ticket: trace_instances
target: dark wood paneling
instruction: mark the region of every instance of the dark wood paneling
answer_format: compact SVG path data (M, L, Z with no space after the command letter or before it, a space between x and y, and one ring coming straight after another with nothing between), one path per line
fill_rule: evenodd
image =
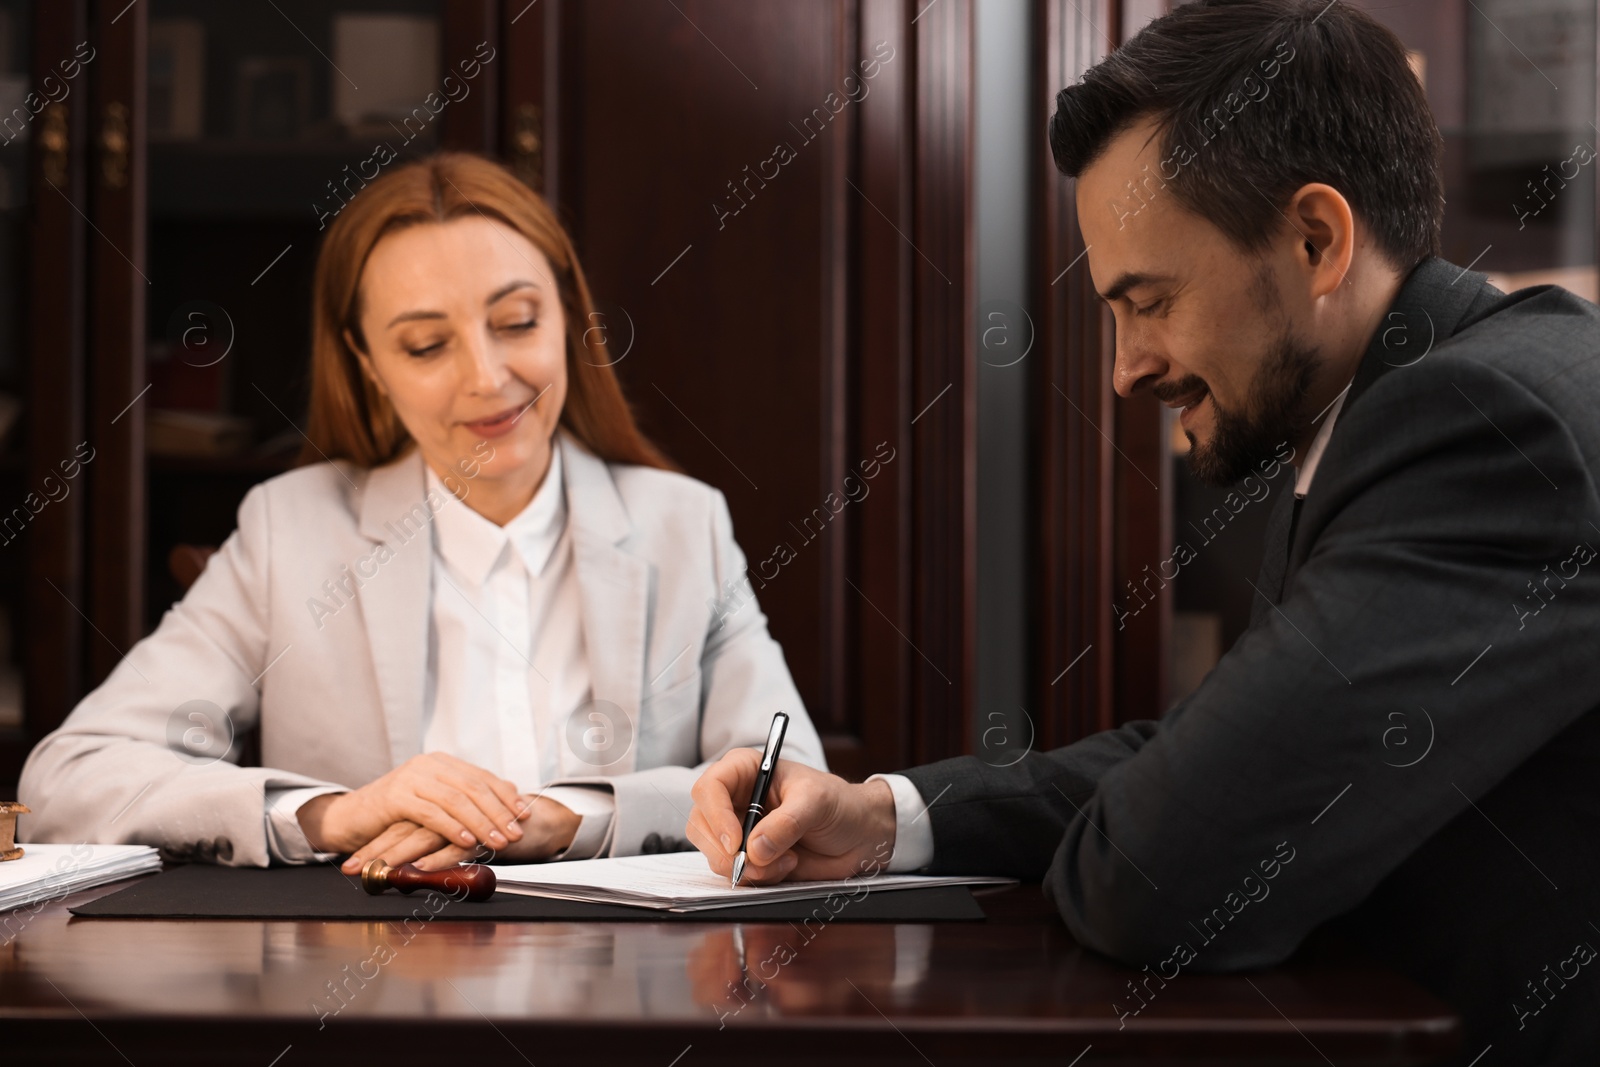
M145 93L148 4L130 9L122 2L97 2L94 6L94 43L100 54L94 66L89 165L89 201L97 232L89 245L89 295L94 311L90 331L90 398L88 408L88 436L97 453L89 471L92 510L98 521L89 524L89 617L96 631L88 641L90 685L101 682L144 633L144 585L147 526L144 448L146 404L140 398L147 386L144 349L147 295Z
M506 74L505 56L500 36L499 3L495 0L444 0L440 61L440 79L451 78L470 87L468 93L445 109L441 119L440 148L485 152L491 152L497 143L500 123L499 104L500 97L499 84ZM463 78L459 63L478 59L480 44L493 49L494 59L481 63L478 76L470 81Z
M913 663L911 694L918 727L912 756L921 763L970 750L976 607L976 357L973 349L975 293L972 232L972 131L973 41L971 4L963 0L922 7L915 21L914 241L918 255L912 260L914 373L912 442L915 467L913 544L915 569L912 637L927 663Z
M41 113L31 134L33 225L30 236L27 425L27 485L41 494L47 477L61 478L60 462L75 459L77 446L88 438L83 416L85 388L85 245L88 229L83 211L87 203L85 155L90 103L87 82L93 66L81 70L69 96ZM83 531L86 498L81 471L69 494L43 508L27 527L29 570L25 588L28 617L12 620L25 645L25 710L28 736L12 755L23 755L33 742L60 723L82 692L83 620L78 607L84 604ZM37 70L54 69L89 39L87 5L80 0L34 6L33 64ZM66 140L64 160L56 139L64 133Z
M557 137L561 131L559 122L547 121L557 99L562 68L559 48L562 0L513 0L502 9L501 45L504 55L511 58L501 68L500 144L502 157L524 181L559 208L560 197Z
M538 159L511 160L531 184L541 184L572 232L614 343L628 350L616 368L646 430L690 473L724 490L762 605L836 768L851 776L965 749L973 670L975 382L971 351L971 9L967 2L945 2L925 14L898 0L822 0L776 5L699 0L656 8L605 0L583 4L545 0L532 12L510 3L503 13L502 143L512 149L530 107L539 108ZM876 466L866 497L834 510L863 463Z
M1117 630L1113 677L1115 722L1159 717L1168 700L1173 597L1172 584L1161 577L1162 563L1170 557L1174 536L1174 491L1170 449L1164 429L1163 406L1147 392L1133 398L1113 400L1116 451L1114 485L1116 535L1112 584L1114 601L1130 611L1142 600L1154 599L1148 606L1127 617L1125 626ZM1125 41L1138 32L1155 10L1165 7L1160 2L1122 0L1118 39ZM1138 588L1139 598L1129 604L1129 583Z
M807 138L800 124L835 86L845 5L829 0L775 6L716 0L641 6L623 0L563 7L560 113L562 205L614 342L631 327L631 344L615 366L645 428L685 470L725 492L761 603L809 708L822 730L846 729L841 710L822 700L826 546L842 529L805 523L832 490L821 355L835 332L827 290L825 189L832 156L849 132L832 116ZM781 142L795 155L765 180L759 172Z
M1042 580L1037 611L1040 659L1048 667L1039 684L1043 743L1064 744L1131 719L1158 717L1167 703L1173 588L1158 575L1173 542L1173 492L1170 454L1160 405L1149 394L1122 401L1110 387L1115 338L1110 312L1096 297L1076 216L1073 183L1057 173L1047 149L1041 153L1038 246L1042 346L1046 357L1036 365L1038 572ZM1128 4L1132 17L1123 18L1123 0L1041 0L1038 16L1040 130L1046 129L1056 92L1077 80L1119 41L1142 28L1152 4ZM1155 602L1135 612L1131 609L1153 596Z
M1167 701L1174 585L1162 577L1163 565L1171 558L1173 541L1174 474L1163 432L1163 406L1147 393L1128 400L1117 398L1113 405L1116 444L1114 488L1115 524L1112 589L1114 601L1126 611L1114 630L1115 656L1113 676L1115 722L1159 717Z
M903 627L912 616L913 556L910 540L913 457L911 443L913 346L911 332L913 249L901 234L910 230L913 198L912 47L903 0L861 0L859 22L862 51L869 53L881 42L896 56L873 80L872 92L859 104L857 157L850 209L855 240L854 266L856 273L851 349L860 355L853 371L857 451L869 451L887 441L897 457L880 475L856 517L855 609L849 612L852 651L850 705L860 709L860 752L829 752L830 763L845 774L905 767L912 762L912 673L927 668L888 619Z
M1056 747L1114 724L1113 687L1116 636L1111 610L1114 547L1114 451L1105 435L1115 432L1110 382L1112 333L1109 315L1095 295L1076 218L1072 183L1058 175L1047 151L1039 156L1038 244L1036 248L1041 359L1034 361L1038 516L1036 531L1038 661L1044 668L1039 680L1037 739L1041 747ZM1116 18L1111 0L1040 0L1037 27L1040 114L1037 129L1045 130L1057 90L1072 83L1108 50Z

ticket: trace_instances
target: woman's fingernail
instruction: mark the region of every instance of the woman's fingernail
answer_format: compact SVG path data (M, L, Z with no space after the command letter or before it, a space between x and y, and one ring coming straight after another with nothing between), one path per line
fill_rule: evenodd
M504 847L507 842L506 837L498 831L492 831L488 839L488 844L495 848Z
M469 830L463 829L458 834L458 839L467 844L473 843L475 839Z
M798 857L791 854L784 857L780 863L780 871L783 876L786 876L793 871L798 864Z
M730 837L724 833L719 836L720 842L725 852L732 852L733 849Z
M748 858L758 864L764 863L768 852L767 838L762 834L753 834L749 840L747 850Z
M512 839L520 839L524 832L519 823L513 821L507 824L507 831Z

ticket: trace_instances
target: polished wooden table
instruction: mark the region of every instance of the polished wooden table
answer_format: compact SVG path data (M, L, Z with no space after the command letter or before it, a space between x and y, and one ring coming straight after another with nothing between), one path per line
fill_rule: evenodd
M1451 1011L1406 980L1355 959L1336 945L1312 945L1286 967L1246 976L1178 975L1163 986L1078 947L1034 885L984 895L988 922L927 924L834 923L801 929L788 923L436 921L404 930L390 922L112 920L72 917L66 908L122 887L122 882L0 919L0 1063L241 1064L269 1067L367 1063L626 1064L690 1067L718 1064L1045 1064L1086 1067L1095 1063L1418 1064L1437 1062L1459 1051L1459 1024ZM1145 993L1142 1011L1127 984L1137 977Z

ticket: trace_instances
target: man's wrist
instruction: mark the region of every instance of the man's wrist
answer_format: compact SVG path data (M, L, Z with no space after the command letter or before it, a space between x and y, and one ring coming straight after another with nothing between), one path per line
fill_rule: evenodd
M897 832L897 818L894 794L888 783L880 778L866 781L854 787L860 792L863 813L864 843L875 852L892 854Z
M932 863L934 850L932 819L926 818L928 807L915 784L902 774L880 774L871 776L870 781L882 781L893 797L896 828L894 846L889 863L889 873L906 873L924 870Z

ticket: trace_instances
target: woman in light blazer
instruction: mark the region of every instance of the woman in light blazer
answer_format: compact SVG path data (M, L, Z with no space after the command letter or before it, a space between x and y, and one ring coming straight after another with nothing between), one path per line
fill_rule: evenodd
M762 745L774 710L791 714L784 756L824 768L821 744L750 590L724 498L715 489L672 471L636 428L615 378L602 329L569 239L544 201L495 163L449 152L395 170L356 194L329 226L316 268L311 399L305 466L252 488L239 508L238 526L185 597L29 757L20 782L27 840L151 843L170 855L244 866L349 856L346 872L375 857L436 867L479 855L515 862L676 850L691 807L690 788L701 769L734 747ZM263 767L236 766L242 734L259 727Z

